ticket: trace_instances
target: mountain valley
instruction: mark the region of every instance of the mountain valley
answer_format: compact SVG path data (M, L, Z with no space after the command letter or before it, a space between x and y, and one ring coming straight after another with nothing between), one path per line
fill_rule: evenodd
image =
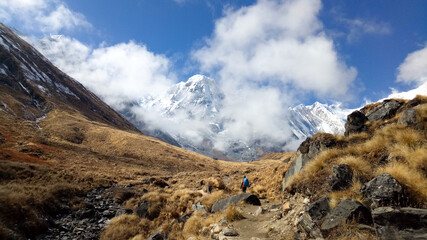
M131 103L119 114L81 84L58 69L34 48L1 23L0 28L0 239L134 239L182 239L186 240L209 239L424 239L427 233L427 190L427 96L419 95L410 100L390 99L368 105L358 110L346 110L337 105L330 106L318 103L308 106L301 105L290 109L289 124L295 139L301 142L296 152L285 152L281 146L271 146L258 139L252 142L238 141L227 136L223 126L228 122L221 113L223 96L212 80L200 74L172 87L166 96L160 99L144 99ZM189 118L190 135L180 135L168 128L160 129L150 125L150 116L135 115L134 108L158 108L158 114L168 121ZM225 138L227 149L222 151L214 147L218 137ZM251 181L246 194L242 193L241 182L244 175ZM188 136L200 137L194 142ZM219 159L199 154L194 150ZM225 161L232 159L249 162Z

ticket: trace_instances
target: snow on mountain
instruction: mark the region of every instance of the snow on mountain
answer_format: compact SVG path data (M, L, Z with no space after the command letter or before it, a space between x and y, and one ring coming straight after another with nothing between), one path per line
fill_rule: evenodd
M185 82L181 82L171 87L164 96L157 98L143 98L138 103L139 107L146 109L154 110L163 117L165 121L170 121L170 125L175 124L173 128L168 128L157 126L157 128L164 131L183 147L213 157L219 157L218 154L240 161L246 161L255 159L266 153L273 151L281 151L286 142L282 143L277 146L271 146L271 143L265 143L260 139L255 139L250 142L245 142L240 139L236 139L230 136L226 130L222 128L228 118L221 113L225 96L214 80L202 75L195 75ZM299 105L293 108L289 108L289 124L293 133L295 141L302 141L306 138L318 132L339 133L343 133L346 116L352 111L344 109L340 104L326 105L317 102L310 106ZM190 121L194 126L192 130L199 136L197 140L193 138L186 136L185 125L184 121ZM222 142L226 149L219 150L214 148L215 143ZM208 126L197 130L197 125Z
M290 115L289 119L290 125L295 136L299 139L304 139L307 137L309 137L318 132L322 132L336 134L343 134L345 130L344 127L347 115L354 111L351 109L344 109L340 103L329 105L316 102L313 105L305 106L301 104L293 108L289 108Z

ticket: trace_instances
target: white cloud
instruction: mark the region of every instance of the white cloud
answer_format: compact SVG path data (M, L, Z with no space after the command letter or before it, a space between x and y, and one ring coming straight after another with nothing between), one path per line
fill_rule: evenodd
M59 68L83 84L98 95L105 101L117 109L121 108L124 102L137 100L144 96L150 95L155 96L161 94L175 82L176 78L174 74L170 71L171 65L170 61L164 56L155 54L147 50L145 46L132 41L111 46L106 47L102 46L94 49L81 43L77 40L62 36L58 37L45 38L40 41L34 41L31 43Z
M91 24L87 21L83 15L79 13L71 11L62 1L58 0L0 0L0 21L2 21L6 24L15 23L19 24L23 28L22 30L41 31L44 33L57 33L61 31L66 31L73 30L77 28L90 28Z
M334 47L334 41L324 33L322 24L318 18L318 14L322 7L320 0L259 0L256 4L238 9L226 9L222 18L216 21L214 31L211 37L206 40L206 45L192 52L192 56L200 65L201 70L218 79L225 94L223 116L230 119L225 126L225 133L247 141L262 139L267 142L282 142L290 139L292 134L287 121L287 108L302 99L307 92L326 97L346 98L349 88L356 77L357 72L355 68L347 66L340 58ZM216 146L221 146L222 142L218 141Z
M230 10L226 11L225 16L216 22L215 29L212 37L206 41L206 46L193 52L193 56L200 64L203 71L218 74L221 81L233 81L235 87L249 83L268 84L275 82L290 84L301 89L311 91L320 95L342 96L346 94L349 86L356 76L356 69L348 67L340 59L334 48L333 41L322 32L322 25L317 16L321 8L321 2L317 0L291 0L287 1L261 0L252 6L244 7L235 11Z
M412 82L418 83L416 84L421 85L427 82L427 45L424 48L411 53L407 56L402 64L398 68L398 72L397 81L409 83Z
M389 24L387 23L382 22L378 22L371 20L366 20L358 18L359 19L350 19L342 18L341 21L342 21L346 24L349 29L349 32L347 36L347 41L352 42L356 41L364 35L367 34L386 35L391 34L392 30Z

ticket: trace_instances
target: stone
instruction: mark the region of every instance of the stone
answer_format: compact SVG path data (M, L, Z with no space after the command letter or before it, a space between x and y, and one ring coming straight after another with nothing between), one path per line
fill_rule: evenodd
M340 164L338 165L334 165L333 168L333 172L331 176L329 176L328 183L332 190L335 191L346 189L352 185L352 181L353 173L349 165L345 164Z
M231 236L229 237L239 236L239 234L235 229L231 228L227 228L229 227L225 228L224 228L221 233L222 234L225 236Z
M130 209L121 208L117 210L115 214L116 217L124 214L131 214L134 212L132 211L134 210Z
M312 203L307 206L306 206L305 210L313 221L317 223L319 221L324 217L330 212L330 208L329 203L330 199L327 197L323 197L317 201Z
M282 207L283 209L283 213L285 213L289 211L291 209L290 204L289 202L285 202Z
M302 218L297 224L297 226L300 231L313 238L324 238L318 226L319 221L328 214L330 210L329 203L329 198L324 197L315 202L314 202L305 207L305 212Z
M402 206L406 204L407 199L405 195L403 186L391 175L387 173L385 173L376 177L367 183L362 186L361 192L365 198L369 200L371 204L371 208L386 206Z
M160 230L155 233L149 236L148 240L162 240L166 239L165 236L164 232L161 230Z
M204 206L204 204L203 206L200 202L196 202L198 203L192 205L193 211L199 211L206 212L206 210Z
M248 204L256 205L257 206L261 206L261 202L257 196L249 193L244 193L236 195L223 199L219 200L214 203L212 207L212 212L214 213L225 209L231 204L236 204L242 201L243 201Z
M141 218L146 218L148 213L149 206L148 202L144 201L139 203L137 208L134 211L135 215L136 215Z
M402 105L403 104L395 100L384 100L382 103L367 113L366 112L366 116L371 122L376 121L380 121L384 120L389 119L395 116L397 111Z
M331 134L325 133L308 138L300 144L295 159L291 164L285 174L282 183L282 191L285 191L287 187L287 183L290 178L301 171L307 163L314 159L320 152L326 149L332 148L336 146L337 144L336 138Z
M427 209L422 209L412 208L406 207L397 209L390 207L380 207L373 210L372 214L377 236L379 240L400 239L404 240L421 239L427 239Z
M368 118L361 112L357 110L357 111L352 112L351 114L347 116L347 120L345 124L345 131L344 135L347 136L351 134L352 133L358 133L363 132L367 130L366 122L368 121Z
M283 215L281 212L276 212L274 215L274 219L278 220L282 219Z
M325 218L320 228L323 233L327 233L334 228L340 225L353 220L359 223L365 224L369 225L372 224L372 219L370 211L362 204L356 200L352 199L347 199L340 202Z
M421 118L418 113L418 111L419 107L413 107L415 108L410 108L403 111L399 117L398 122L398 124L401 124L406 127L410 127L417 130L423 130L427 129L427 125L426 121Z
M169 185L164 181L160 179L155 179L157 180L154 180L152 184L154 185L162 188L169 187Z
M218 224L214 224L212 230L213 233L215 234L220 233L223 229L223 227L222 226Z
M262 207L261 206L255 211L254 215L255 213L255 216L258 216L265 213L267 211Z

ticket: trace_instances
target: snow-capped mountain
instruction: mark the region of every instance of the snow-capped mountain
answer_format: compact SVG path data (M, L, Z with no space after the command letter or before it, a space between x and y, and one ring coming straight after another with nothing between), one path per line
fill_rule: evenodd
M256 159L267 153L275 151L282 151L287 142L273 144L265 142L261 139L254 139L247 141L230 136L224 126L230 120L222 111L225 96L214 80L202 75L195 75L185 82L181 82L171 87L164 96L157 98L144 98L137 102L137 106L144 109L148 112L159 114L165 122L158 121L154 122L145 122L138 127L144 126L140 129L147 133L147 127L161 131L168 136L165 140L175 140L177 145L212 157L223 158L229 158L240 161L246 161ZM339 133L344 133L344 125L346 117L351 111L342 108L340 104L328 105L317 102L310 106L301 105L289 109L289 125L293 134L293 141L302 141L306 138L318 132ZM216 143L221 142L225 149L216 149ZM163 137L155 134L150 134L157 137Z
M293 108L289 108L290 115L289 120L290 125L293 133L299 139L303 139L309 137L318 132L322 132L336 134L343 134L345 130L344 127L347 115L354 111L353 109L344 109L340 103L329 105L316 102L313 105L305 106L301 104Z

